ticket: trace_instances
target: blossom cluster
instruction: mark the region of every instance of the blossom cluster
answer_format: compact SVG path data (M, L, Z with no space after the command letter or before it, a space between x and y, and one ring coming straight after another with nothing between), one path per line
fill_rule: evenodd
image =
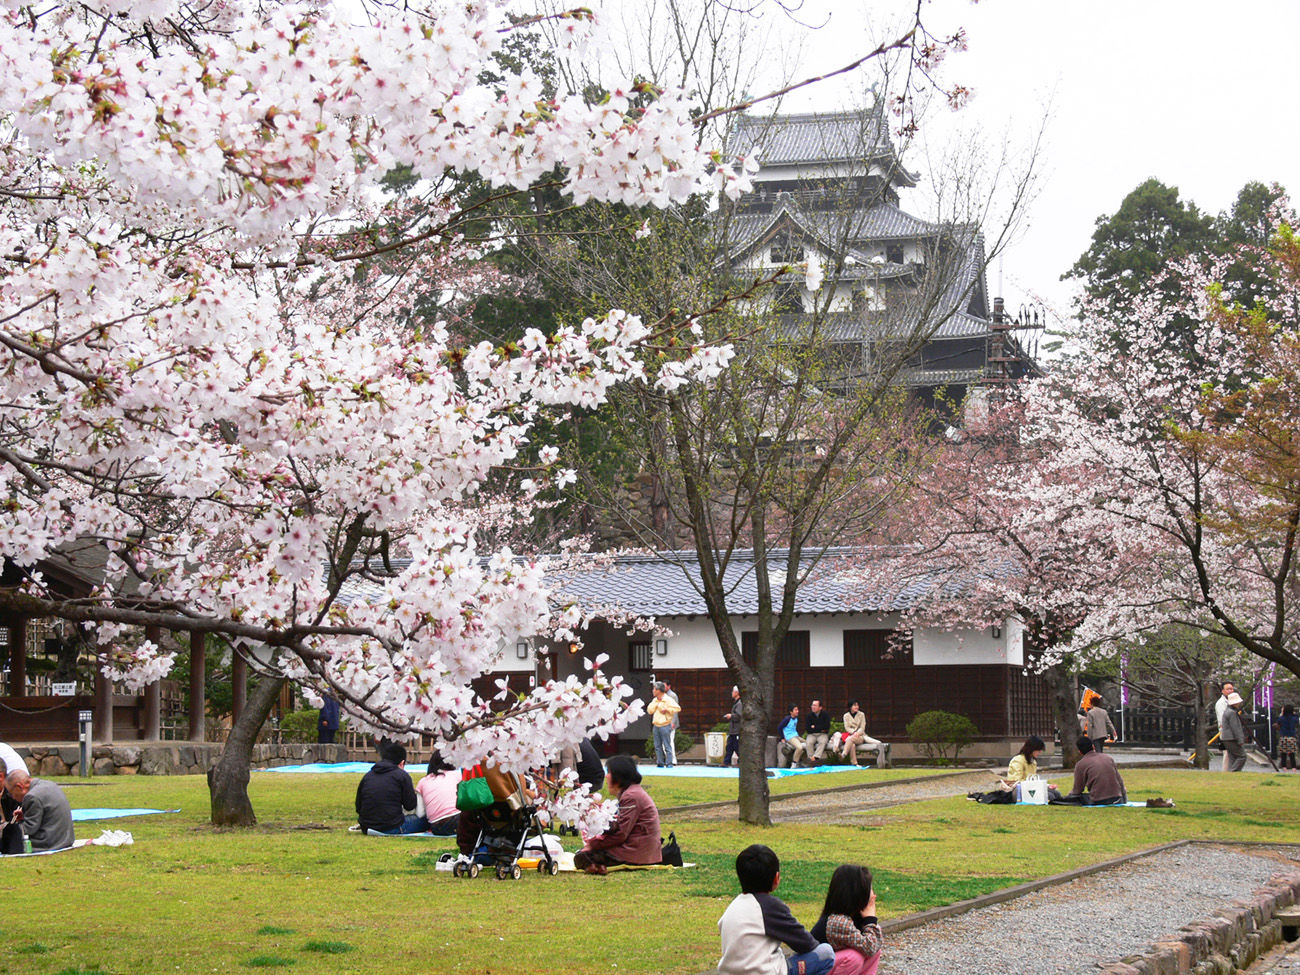
M501 511L474 502L487 479L532 449L537 421L547 412L598 406L617 382L654 381L666 387L718 374L729 353L690 337L650 380L641 359L663 331L619 310L547 333L527 328L514 343L461 345L446 318L416 319L412 311L431 294L470 300L490 283L459 231L468 217L445 187L450 173L471 175L502 191L524 189L554 171L570 199L665 205L699 192L744 190L752 166L731 168L698 142L688 95L669 89L633 108L626 97L550 99L526 68L493 87L481 81L511 27L507 2L424 2L384 8L360 24L352 7L322 3L56 2L32 17L29 6L0 4L0 404L0 560L34 572L42 561L92 542L107 555L102 584L90 599L68 600L38 584L50 612L99 623L106 648L141 614L223 633L287 675L340 698L357 723L392 733L438 733L453 762L492 758L507 769L536 766L593 730L616 734L640 713L626 686L593 668L587 681L545 682L517 701L482 701L469 682L499 665L501 649L522 633L544 633L553 620L543 568L535 556L480 542L493 536ZM150 644L111 658L111 672L137 685L165 674L171 654ZM382 179L400 165L427 189L420 215L385 190ZM526 485L508 518L526 518L535 494ZM367 229L415 226L395 239Z

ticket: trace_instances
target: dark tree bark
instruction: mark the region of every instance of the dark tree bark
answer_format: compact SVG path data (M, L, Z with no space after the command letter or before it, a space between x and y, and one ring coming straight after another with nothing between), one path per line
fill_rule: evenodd
M278 698L285 682L284 678L263 677L248 695L245 705L234 722L219 761L208 772L211 806L211 823L218 826L254 826L257 821L248 794L252 749L258 734Z
M772 703L768 700L767 687L759 677L741 684L743 706L739 754L738 817L741 822L766 826L771 826L769 807L770 796L765 757L766 742Z
M1061 756L1064 769L1073 769L1080 756L1077 745L1079 735L1078 710L1075 681L1069 668L1064 662L1048 668L1042 672L1050 690L1054 718L1061 741Z

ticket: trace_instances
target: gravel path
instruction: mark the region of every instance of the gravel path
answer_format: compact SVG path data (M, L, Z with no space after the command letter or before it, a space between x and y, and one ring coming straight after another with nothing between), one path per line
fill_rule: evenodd
M819 792L787 798L774 796L769 810L773 823L804 822L861 824L860 812L873 809L926 799L961 795L990 788L996 777L988 770L975 770L961 775L945 775L905 785L871 784L841 791ZM704 820L735 819L736 805L728 804L711 809L691 811L683 814L686 818ZM674 812L666 809L665 814Z
M886 936L879 975L942 975L947 972L966 971L1016 975L1020 973L1086 973L1134 953L1190 922L1212 916L1214 911L1264 885L1274 874L1300 869L1300 852L1281 848L1241 850L1194 844L1151 856L1001 904Z

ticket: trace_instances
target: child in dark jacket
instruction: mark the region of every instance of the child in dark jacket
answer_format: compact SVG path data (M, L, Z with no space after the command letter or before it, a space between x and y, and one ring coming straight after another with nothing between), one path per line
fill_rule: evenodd
M795 920L786 904L772 894L780 882L779 858L768 846L756 844L746 848L737 857L736 868L742 891L730 904L718 922L721 938L722 956L718 964L719 975L827 975L834 964L835 954L830 945L818 942ZM788 960L780 948L783 942L796 953Z

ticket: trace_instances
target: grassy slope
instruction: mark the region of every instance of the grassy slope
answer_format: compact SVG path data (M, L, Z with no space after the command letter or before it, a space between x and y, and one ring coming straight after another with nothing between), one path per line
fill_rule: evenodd
M0 973L92 973L232 972L286 968L294 973L405 972L700 972L716 962L716 919L734 892L733 854L749 842L768 842L783 858L782 894L809 924L815 917L829 872L841 861L864 861L876 871L882 917L895 916L1182 837L1288 841L1300 839L1300 777L1133 771L1126 776L1135 799L1158 794L1177 797L1177 810L984 807L961 799L935 800L863 815L861 825L832 827L801 825L764 829L668 818L698 870L548 878L528 874L520 883L459 880L433 870L433 861L450 842L370 839L347 834L356 777L255 775L251 792L263 824L251 831L217 832L205 824L206 792L201 777L108 779L68 789L74 806L181 806L181 814L79 825L78 836L93 836L106 826L129 829L137 841L131 848L78 851L46 858L0 860L0 900L8 908L0 922ZM651 787L661 806L677 805L689 784L662 782Z

